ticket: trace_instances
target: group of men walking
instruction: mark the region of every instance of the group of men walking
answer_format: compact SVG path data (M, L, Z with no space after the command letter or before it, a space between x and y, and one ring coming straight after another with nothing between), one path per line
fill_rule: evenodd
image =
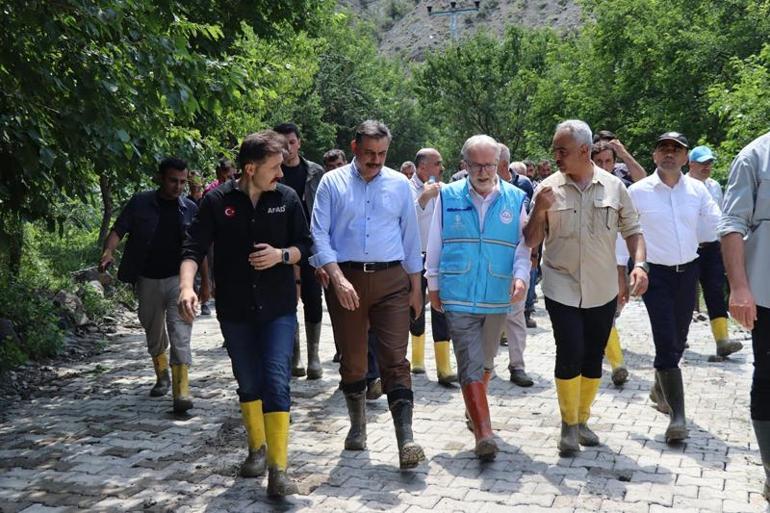
M157 376L151 395L164 395L172 387L174 410L180 414L192 408L188 377L191 326L199 303L209 294L206 260L212 251L217 315L236 379L249 450L240 474L249 477L268 473L268 495L283 496L298 490L287 474L291 375L306 374L309 380L323 376L318 351L324 290L337 346L342 389L350 419L345 449L366 449L366 401L376 385L385 393L393 421L401 469L415 468L426 457L411 430L415 405L410 373L425 372L425 306L429 297L437 380L446 385L459 380L478 459L489 462L497 453L486 394L503 331L508 334L511 380L522 386L532 385L523 364L527 301L534 284L532 251L542 249L542 288L556 343L555 382L562 423L557 449L565 456L599 443L599 436L589 427L590 409L598 390L605 351L613 366L613 381L619 385L628 378L614 321L630 295L642 297L650 317L655 348L655 381L650 398L671 417L664 437L672 443L687 438L681 360L696 299L696 283L700 277L719 356L742 349L728 337L721 260L723 254L731 289L729 308L734 318L752 332L755 358L751 413L766 471L770 474L770 280L760 272L770 250L769 212L770 176L770 133L753 142L735 159L722 208L708 176L714 156L705 146L691 149L684 135L667 131L655 141L653 157L657 169L648 176L613 135L601 132L597 141L586 123L575 119L558 124L552 141L557 169L534 188L524 163L510 163L507 147L485 134L470 137L461 149L465 178L441 184L442 156L433 148L421 149L403 173L384 167L392 135L384 123L368 120L356 127L350 164L338 149L326 153L323 167L300 157L300 130L291 123L245 137L238 154L239 176L208 190L198 205L182 196L187 176L185 161L165 159L159 169L159 190L136 194L122 212L108 238L100 264L105 269L123 235L130 234L118 277L136 285L140 316ZM301 365L296 307L299 297L303 300L308 370ZM206 274L197 293L194 277L200 271ZM450 347L454 349L458 372L452 372ZM171 378L165 350L171 346ZM412 363L406 357L411 332ZM690 175L681 173L689 159Z

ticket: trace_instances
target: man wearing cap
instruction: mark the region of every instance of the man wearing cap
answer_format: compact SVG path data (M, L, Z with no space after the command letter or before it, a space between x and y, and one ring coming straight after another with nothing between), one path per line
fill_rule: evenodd
M711 324L711 331L717 346L717 356L725 357L744 348L739 341L731 341L727 328L727 305L725 301L725 268L722 262L722 252L716 230L697 234L700 245L698 249L698 280L700 284ZM690 179L698 180L705 185L717 206L722 207L722 188L717 181L711 178L711 168L714 163L715 157L708 146L697 146L690 151L690 172L686 174Z
M670 420L665 436L667 442L681 441L688 437L686 421L683 382L679 361L683 355L696 298L696 285L698 274L698 233L716 229L721 212L704 185L696 180L685 179L681 169L687 162L688 140L679 132L667 132L658 137L652 157L656 165L655 173L630 186L629 192L639 213L646 243L649 268L649 287L643 298L650 319L655 347L655 384L650 397L657 403L663 403L670 411Z
M754 356L754 369L751 392L751 417L765 473L764 497L770 501L770 276L767 264L770 259L770 131L752 142L741 151L732 163L723 204L723 215L718 229L730 288L729 306L732 317L747 329L751 330Z
M725 271L722 259L720 243L716 231L709 231L698 234L700 245L698 252L699 280L705 301L718 356L725 357L742 349L742 343L729 340L727 309L724 293L725 287ZM688 177L699 181L705 185L717 205L721 208L722 202L722 190L720 184L710 177L715 157L711 150L708 146L697 146L689 152L689 170Z

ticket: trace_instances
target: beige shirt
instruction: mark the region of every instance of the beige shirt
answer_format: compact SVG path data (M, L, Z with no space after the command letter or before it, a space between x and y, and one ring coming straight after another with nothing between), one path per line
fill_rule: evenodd
M556 200L547 212L546 231L542 264L543 276L542 286L544 295L552 300L572 307L589 308L604 305L618 295L616 253L616 243L618 232L625 238L642 232L638 214L624 185L617 177L594 165L593 177L589 185L582 192L574 181L562 172L556 172L541 183L539 190L544 186L552 186ZM538 192L533 199L533 204L537 202Z

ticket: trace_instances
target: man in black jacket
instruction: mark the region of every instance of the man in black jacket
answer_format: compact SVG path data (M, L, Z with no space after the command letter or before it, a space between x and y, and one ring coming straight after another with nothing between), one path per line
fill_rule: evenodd
M287 139L288 151L282 166L283 177L280 181L294 190L301 200L308 223L312 212L316 192L324 171L320 165L306 159L300 155L301 141L299 129L294 123L283 123L273 129ZM305 261L299 265L299 277L304 315L308 359L307 372L307 379L318 379L322 377L322 368L318 354L322 319L322 291L321 286L314 276L315 269ZM302 376L306 374L301 361L299 334L295 336L292 370L293 376Z
M174 413L183 413L193 407L189 391L188 369L191 362L190 338L192 325L181 320L176 307L179 285L178 271L181 259L181 248L185 233L197 211L196 203L182 196L188 179L187 162L174 158L166 158L159 165L158 190L136 193L120 214L106 240L99 266L103 271L112 263L114 251L123 237L129 235L117 277L122 281L134 285L139 307L138 316L146 334L148 350L153 360L157 380L150 392L150 396L164 396L168 391L170 382L166 350L170 345L171 367L173 378ZM201 300L205 302L209 291L205 284L201 291Z
M267 495L282 496L297 493L297 486L286 475L289 428L291 362L296 324L297 296L293 266L307 259L312 243L304 211L299 198L291 188L279 183L282 176L281 164L286 143L284 137L272 131L264 131L247 136L241 146L238 159L243 174L240 179L228 181L206 195L183 247L180 281L179 307L181 316L192 323L198 300L193 288L194 275L212 243L215 251L214 275L217 286L217 315L238 386L237 390L249 444L249 455L241 467L241 476L257 477L269 468Z

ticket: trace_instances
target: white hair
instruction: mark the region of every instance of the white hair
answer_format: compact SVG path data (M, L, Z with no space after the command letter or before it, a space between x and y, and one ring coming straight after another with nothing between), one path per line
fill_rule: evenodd
M593 143L592 132L588 124L581 120L574 119L568 120L562 122L557 125L555 132L558 132L563 130L569 132L572 138L580 145L587 145L591 147Z
M477 146L487 146L495 149L495 159L499 161L501 150L500 146L496 140L487 135L479 134L480 135L475 135L466 140L462 148L461 153L464 161L469 161L469 150Z
M502 143L498 143L500 148L500 153L499 160L505 161L506 162L510 162L511 157L509 148L504 144Z
M517 161L518 162L514 162L509 165L509 170L513 173L522 175L526 173L527 168L526 166L523 162Z

